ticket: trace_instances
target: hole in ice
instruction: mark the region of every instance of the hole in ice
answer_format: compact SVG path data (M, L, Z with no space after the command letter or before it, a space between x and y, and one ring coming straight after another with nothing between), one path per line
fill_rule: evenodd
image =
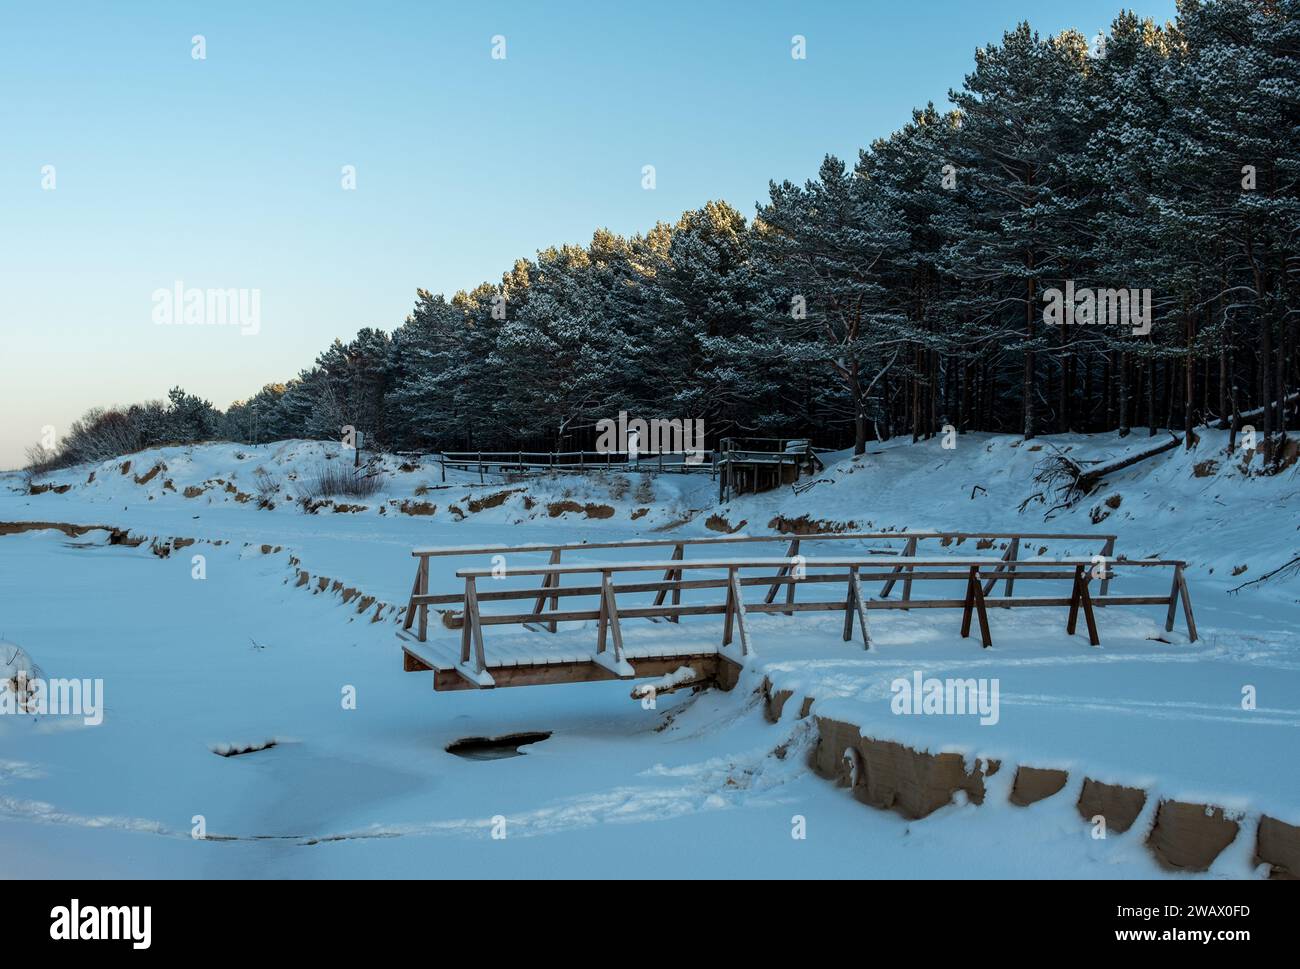
M501 759L523 755L519 747L544 741L551 736L551 731L544 732L523 732L493 738L477 737L464 738L451 744L446 748L447 752L471 760L490 760Z
M271 739L260 743L242 744L232 744L222 743L210 745L212 752L224 757L231 757L263 750L277 746L277 740Z

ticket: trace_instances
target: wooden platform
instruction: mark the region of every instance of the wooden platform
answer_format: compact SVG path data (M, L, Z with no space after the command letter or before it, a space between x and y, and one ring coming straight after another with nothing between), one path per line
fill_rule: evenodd
M457 650L447 645L429 642L424 643L403 635L404 670L409 672L430 671L434 673L433 688L437 691L498 688L667 676L683 666L691 667L703 679L713 680L726 689L735 682L741 666L706 645L698 653L676 654L668 647L629 648L623 655L633 674L621 676L596 659L594 653L560 649L548 650L554 655L522 654L523 650L511 651L507 646L494 649L483 678L459 664Z

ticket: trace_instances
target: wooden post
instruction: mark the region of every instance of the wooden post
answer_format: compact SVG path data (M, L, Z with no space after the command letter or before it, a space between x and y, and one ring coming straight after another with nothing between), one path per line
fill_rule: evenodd
M1110 570L1109 565L1114 555L1115 536L1109 537L1104 545L1101 553L1106 563L1105 573L1101 581L1099 588L1099 594L1103 597L1108 594L1110 578Z
M909 557L914 556L916 548L917 539L914 537L909 537L903 552L904 557ZM881 591L880 595L883 599L888 596L897 579L892 578L886 582ZM900 565L896 567L892 570L894 574L903 573L904 567Z
M914 570L913 566L908 565L905 570L909 577L903 581L903 601L909 601L912 584L911 574ZM914 556L917 548L917 540L914 536L910 541L909 546L909 550L906 554L910 556Z
M1070 636L1075 634L1077 623L1077 618L1080 602L1080 577L1083 567L1077 564L1074 572L1067 625L1067 632Z
M417 582L418 594L423 596L428 594L428 588L429 560L427 556L421 556L417 574ZM418 607L419 614L418 637L419 641L423 642L427 640L428 610L428 603L421 603Z
M1094 646L1100 645L1090 596L1087 588L1092 572L1077 564L1074 575L1074 584L1067 626L1067 634L1072 635L1076 633L1078 612L1082 609L1088 629L1090 642Z
M441 480L444 484L446 481L446 469L445 456L440 455Z
M786 594L786 599L787 605L793 605L795 601L797 585L801 577L795 574L795 569L793 566L789 571L789 576L792 581L787 585ZM795 539L792 544L792 557L799 554L800 544L800 539ZM793 608L782 613L787 616L794 616Z
M682 579L682 570L670 568L664 571L663 581L675 581L679 584ZM679 561L683 559L684 553L684 545L679 543L674 546L674 550L671 557L672 561ZM665 588L658 591L653 604L657 606L662 605L669 591ZM674 606L679 605L681 593L680 585L672 590ZM668 618L670 622L679 622L679 616L671 614Z
M864 643L864 650L870 650L870 640L864 599L858 573L858 569L855 565L850 572L850 584Z
M763 602L770 604L776 599L781 584L775 582L770 586ZM787 549L786 558L792 558L797 554L799 547L799 538L791 541ZM774 578L780 578L792 574L792 563L779 568ZM793 589L793 583L789 587ZM791 615L788 611L785 615Z
M556 573L547 573L544 577L540 591L533 608L532 612L540 617L543 613L547 597L546 592L559 585L560 576ZM553 549L549 560L550 565L558 565L560 561L560 548ZM545 622L548 629L552 634L557 631L557 623L553 620ZM558 596L550 596L551 609L555 610L558 606Z
M742 592L736 568L731 566L728 571L728 591L725 616L723 646L729 645L733 638L733 629L738 631L741 644L741 656L749 655L749 641L745 621L745 613Z
M550 609L554 611L558 610L559 597L554 593L561 584L562 577L559 573L555 573L551 585L553 593L550 599ZM557 565L561 564L561 550L557 548L552 553L551 563ZM557 632L557 622L553 619L549 621L549 631L553 633Z
M466 578L465 601L465 609L462 630L460 662L464 665L469 665L471 640L474 647L475 670L480 674L486 669L482 631L475 582L472 576Z
M1165 627L1167 632L1171 632L1174 627L1174 622L1177 611L1180 593L1177 567L1175 566L1174 574L1172 579L1170 592L1168 600L1168 608Z
M722 644L725 647L731 643L733 636L733 626L737 603L736 602L735 591L731 582L731 577L735 575L734 570L729 570L728 575L727 592L724 615L724 628Z
M609 571L602 571L602 580L601 603L598 626L597 654L604 653L606 649L607 630L612 633L615 663L623 660L623 645L615 595L612 586Z
M473 578L466 578L462 615L460 653L459 662L465 665L469 663L472 634L470 612L470 590L473 584Z
M994 570L993 574L983 585L983 591L986 595L990 593L1000 577L1005 573L1007 576L1006 595L1010 596L1014 581L1014 569L1008 564L1017 558L1019 543L1018 535L1011 540L1006 551L1001 558L1001 562Z
M478 454L478 469L480 477L480 484L484 483L483 459L481 450Z
M970 566L969 573L967 591L964 604L961 632L962 638L969 638L972 616L973 612L977 613L980 625L983 647L988 648L991 644L991 638L984 599L983 589L979 579L978 566Z
M1008 575L1005 587L1005 596L1011 597L1015 579L1015 566L1014 564L1017 560L1020 541L1019 536L1014 536L1011 541L1008 557Z
M851 566L847 578L847 592L844 611L843 639L846 643L852 640L852 630L855 612L861 628L864 641L864 649L869 649L869 637L858 572L858 566Z
M415 597L419 594L420 576L420 564L417 560L417 571L412 586L407 609L404 619L403 626L403 630L410 630L414 622L416 611Z
M1185 621L1190 641L1195 643L1198 637L1182 563L1177 563L1174 567L1174 577L1170 595L1166 626L1166 631L1172 631L1178 603L1181 600Z

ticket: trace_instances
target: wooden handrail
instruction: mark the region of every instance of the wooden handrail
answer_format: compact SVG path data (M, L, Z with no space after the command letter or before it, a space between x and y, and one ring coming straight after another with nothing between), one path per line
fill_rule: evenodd
M907 557L890 561L909 568L910 580L965 581L964 598L933 598L896 601L866 599L861 581L897 575L897 571L870 572L881 567L865 555L854 558L756 558L686 562L677 557L666 561L618 563L550 564L510 570L504 575L547 575L542 598L551 600L552 611L543 617L554 629L556 622L598 620L597 648L589 661L622 679L637 675L635 668L624 655L621 619L723 614L725 620L720 656L741 665L752 651L745 613L832 611L844 613L843 640L851 641L856 618L866 649L871 647L866 613L877 609L962 608L961 636L966 639L977 619L983 647L992 645L987 609L991 606L1010 607L1068 606L1067 633L1073 635L1082 614L1092 646L1100 645L1093 605L1167 605L1166 629L1171 631L1180 601L1190 640L1197 636L1182 560L1144 559L1106 561L1105 578L1117 567L1172 567L1173 582L1169 596L1092 596L1088 586L1094 577L1094 558L1028 559L1015 563L1015 576L1023 581L1072 579L1070 596L986 598L983 569L1005 567L1006 558ZM484 625L525 624L539 619L539 612L484 615L480 603L536 596L536 590L511 590L479 594L477 580L503 574L498 568L461 568L456 573L465 583L457 672L479 688L495 684L488 670L483 633ZM745 604L744 585L788 585L833 581L847 584L845 600L796 602ZM679 604L682 588L722 588L726 590L725 602ZM660 591L653 606L618 606L620 592ZM664 572L658 581L620 586L612 581L615 573ZM599 574L599 587L559 587L559 575ZM558 599L596 595L599 608L558 610ZM413 600L424 610L440 597L427 595L427 582L418 574ZM726 580L685 580L684 571L725 570ZM774 564L788 567L784 575L742 578L741 570L771 568ZM665 589L674 591L674 604L662 605ZM807 569L837 570L832 574L809 575ZM425 622L421 621L419 639L425 640ZM421 558L421 569L427 569L428 558Z
M1022 570L1017 560L1022 540L1101 542L1101 556L1111 561L1117 536L1109 534L1089 533L924 531L920 532L854 532L805 535L730 535L664 539L635 539L609 542L416 548L411 554L426 566L422 577L418 570L403 627L410 630L418 614L421 627L427 626L427 562L433 557L524 554L550 552L550 564L559 564L563 552L673 547L673 561L684 559L685 547L759 543L789 542L787 556L795 556L802 543L857 541L905 541L901 557L892 549L871 549L869 554L895 556L894 574L886 580L880 594L887 597L897 581L903 582L902 601L910 601L916 563L904 564L901 560L915 555L919 541L940 540L947 546L972 540L982 543L1005 539L1008 547L993 572L985 579L982 591L987 595L998 580L1006 579L1006 595L1011 595L1016 575ZM546 592L559 584L560 574L547 573L533 610L552 633L556 631L555 622L541 619L547 601L554 610L557 599ZM773 581L764 602L770 605L781 585ZM665 579L682 579L681 571L674 566L665 570ZM788 574L795 562L782 562L774 578ZM1109 590L1109 574L1102 578L1100 590L1104 597ZM794 603L795 585L787 585L787 603ZM673 604L680 603L680 588L672 588ZM661 605L668 590L663 590L656 598L655 605ZM677 615L668 618L676 623Z
M768 568L779 566L801 565L807 569L830 568L869 567L876 564L865 558L762 557L749 559L679 560L623 563L613 562L507 567L465 567L455 571L458 578L486 577L598 574L610 574L618 572L703 570L728 570L738 568ZM995 557L966 558L962 557L907 557L890 559L890 565L935 568L949 566L961 568L978 567L996 567L1005 560ZM1095 563L1092 558L1036 559L1020 559L1017 564L1019 568L1044 567L1071 570L1079 566L1090 567ZM1122 559L1105 563L1108 568L1119 566L1186 566L1182 560Z
M413 549L411 553L414 557L550 552L557 550L564 552L596 549L661 547L745 543L784 543L796 538L802 542L861 540L914 540L947 539L959 542L984 539L1093 540L1104 543L1113 543L1118 536L1098 533L975 532L866 532L795 535L783 534L763 536L744 535L706 536L691 538L651 539L634 539L623 541L583 543L504 545L422 548Z

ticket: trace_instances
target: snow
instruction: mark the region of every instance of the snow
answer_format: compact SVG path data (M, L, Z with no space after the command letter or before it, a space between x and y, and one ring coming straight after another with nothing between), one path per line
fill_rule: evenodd
M54 677L103 678L105 715L98 727L70 717L0 716L0 876L358 877L460 875L1162 877L1142 842L1160 796L1221 805L1243 819L1243 830L1209 875L1252 878L1253 827L1260 812L1300 824L1300 776L1293 757L1300 724L1300 589L1294 576L1228 592L1291 558L1299 546L1296 469L1263 479L1222 458L1226 436L1202 430L1201 445L1128 468L1071 510L1033 500L1032 466L1056 446L1077 460L1105 460L1146 445L1147 438L1061 437L1025 444L1010 436L969 435L948 451L937 442L874 444L863 458L832 454L811 488L740 497L719 508L707 475L653 477L649 502L637 474L494 482L451 470L444 486L435 460L401 472L402 457L384 457L385 483L376 496L334 499L364 510L302 512L295 486L321 461L352 459L336 445L313 442L161 448L40 479L68 490L28 495L18 475L0 476L0 522L43 521L128 528L136 536L198 540L163 557L92 531L74 538L52 529L0 535L1 636ZM1102 647L1066 635L1064 610L990 610L994 648L959 638L953 610L872 612L872 650L841 640L841 614L747 615L753 654L735 691L661 694L648 710L623 681L434 694L428 673L403 673L394 614L376 622L334 593L296 586L297 568L401 606L414 578L413 549L718 536L704 522L716 514L740 535L775 534L780 518L830 522L855 530L900 532L899 541L815 545L843 558L868 549L902 551L904 530L1116 533L1118 555L1185 559L1201 641L1165 631L1163 606L1098 609ZM967 757L1071 770L1066 790L1026 809L1006 803L1014 769L992 776L985 804L955 803L916 823L866 807L808 769L813 719L797 719L801 697L814 697L813 714L858 723L866 735ZM998 722L981 726L978 716L895 716L889 684L915 675L999 680ZM1074 807L1084 775L1154 793L1130 832L1094 842ZM625 657L718 651L720 616L670 622L623 621ZM547 632L486 626L486 655L592 655L595 621ZM518 758L470 763L444 750L457 738L552 730ZM431 559L431 592L460 592L456 569L490 566L485 556ZM1168 594L1168 570L1131 569L1116 580L1114 593ZM1025 542L1024 557L1091 560L1095 541ZM777 725L765 722L757 689L764 677L795 694ZM926 541L916 558L998 557L1002 550ZM459 651L459 635L433 616L427 652ZM645 549L590 551L591 558L623 565L647 561ZM280 484L272 508L258 508L258 468ZM748 545L719 546L694 553L700 560L749 555ZM436 504L432 514L403 514L402 501ZM684 594L684 601L722 601L717 589ZM502 579L508 589L536 586L536 576ZM791 837L795 816L806 819L807 839ZM506 838L492 837L495 817L506 818ZM1256 708L1241 705L1245 687L1256 691Z

